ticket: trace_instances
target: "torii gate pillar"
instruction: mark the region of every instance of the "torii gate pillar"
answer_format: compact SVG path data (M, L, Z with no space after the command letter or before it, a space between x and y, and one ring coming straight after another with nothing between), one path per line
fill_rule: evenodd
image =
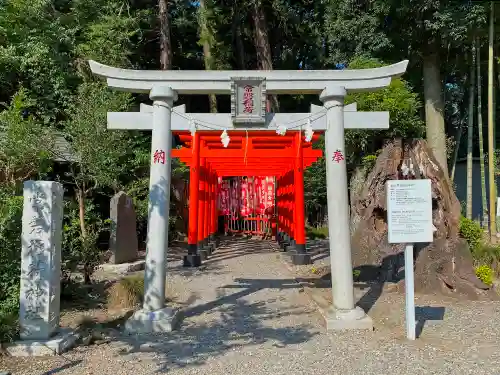
M325 151L328 212L329 247L330 253L333 302L333 309L327 320L328 329L373 329L372 319L359 307L355 305L354 298L353 277L349 223L348 188L347 168L345 157L344 114L343 108L346 91L344 87L333 86L325 88L319 97L327 112L327 128L325 132Z
M177 98L177 93L169 87L163 86L154 86L150 92L150 97L153 101L152 142L150 176L147 239L146 259L144 283L144 297L143 308L135 312L133 316L126 322L125 329L129 332L163 332L172 330L176 322L177 314L176 310L165 307L166 265L166 254L168 247L168 236L170 201L171 171L171 119L173 103Z

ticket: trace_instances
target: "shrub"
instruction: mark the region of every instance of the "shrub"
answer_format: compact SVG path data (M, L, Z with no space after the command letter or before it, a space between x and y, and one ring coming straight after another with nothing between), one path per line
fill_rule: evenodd
M139 304L144 299L144 275L143 273L125 277L113 285L108 292L108 299L107 301L108 309L127 308L132 308Z
M483 230L478 222L475 221L462 216L460 219L460 228L459 226L460 235L466 240L469 245L470 249L472 253L476 253L481 245L481 241L483 236Z
M70 273L78 269L79 266L83 266L84 280L86 284L90 284L90 278L95 268L99 263L101 259L101 253L97 245L98 240L100 233L107 229L109 221L102 221L95 212L95 208L92 202L88 199L85 212L86 236L82 237L79 215L79 208L76 202L70 201L65 201L65 212L63 224L62 256L64 260L63 267L63 278L68 279ZM65 283L70 281L66 279Z
M484 284L489 285L493 285L494 271L490 266L484 265L482 265L475 268L476 277L477 276Z
M0 342L5 342L10 341L17 335L18 327L19 296L20 280L21 248L21 229L23 198L22 196L13 196L9 193L0 191L0 295Z
M481 244L476 250L473 254L474 259L480 263L488 265L493 265L497 264L500 260L500 247L496 245L486 244Z
M321 227L317 228L313 227L306 227L306 234L308 238L313 239L324 239L328 238L328 227Z

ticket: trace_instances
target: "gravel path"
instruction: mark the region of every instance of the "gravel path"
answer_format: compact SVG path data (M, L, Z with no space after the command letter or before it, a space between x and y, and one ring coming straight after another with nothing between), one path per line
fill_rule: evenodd
M70 375L136 375L165 373L178 374L241 375L360 374L500 374L500 305L493 303L460 304L446 308L445 321L427 323L422 339L412 343L404 341L400 324L403 304L401 295L392 296L393 315L383 329L371 332L326 333L322 324L322 319L306 294L302 292L276 253L264 241L227 241L200 270L183 269L178 261L169 264L168 288L176 301L184 304L185 317L179 330L173 333L151 337L122 338L109 344L78 349L59 357L23 360L15 365L16 359L11 358L3 364L0 357L0 369L19 368L12 374L47 375L53 374ZM376 320L375 324L380 327L383 323Z

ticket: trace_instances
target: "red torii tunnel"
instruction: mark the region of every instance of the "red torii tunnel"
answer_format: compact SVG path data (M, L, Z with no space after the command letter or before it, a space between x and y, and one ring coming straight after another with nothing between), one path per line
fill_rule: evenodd
M310 142L306 142L301 131L288 131L284 136L266 131L229 131L230 141L227 148L222 145L219 131L198 131L192 136L190 132L175 132L182 144L182 148L172 150L172 157L178 158L190 167L188 235L188 254L184 258L184 266L188 267L197 266L212 253L215 247L214 242L218 227L218 177L259 176L272 176L276 177L275 212L271 217L273 233L283 247L291 246L290 251L293 264L308 264L312 261L306 250L304 189L304 170L322 156L322 151L311 147L320 135L315 134Z

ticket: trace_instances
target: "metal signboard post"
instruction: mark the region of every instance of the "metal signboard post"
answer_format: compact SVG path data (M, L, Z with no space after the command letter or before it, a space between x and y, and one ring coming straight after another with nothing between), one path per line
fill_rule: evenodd
M431 179L423 179L421 180L393 180L387 182L387 193L388 239L388 243L405 243L405 280L406 302L406 326L407 338L415 341L416 333L414 289L414 243L429 243L433 241L432 205Z

